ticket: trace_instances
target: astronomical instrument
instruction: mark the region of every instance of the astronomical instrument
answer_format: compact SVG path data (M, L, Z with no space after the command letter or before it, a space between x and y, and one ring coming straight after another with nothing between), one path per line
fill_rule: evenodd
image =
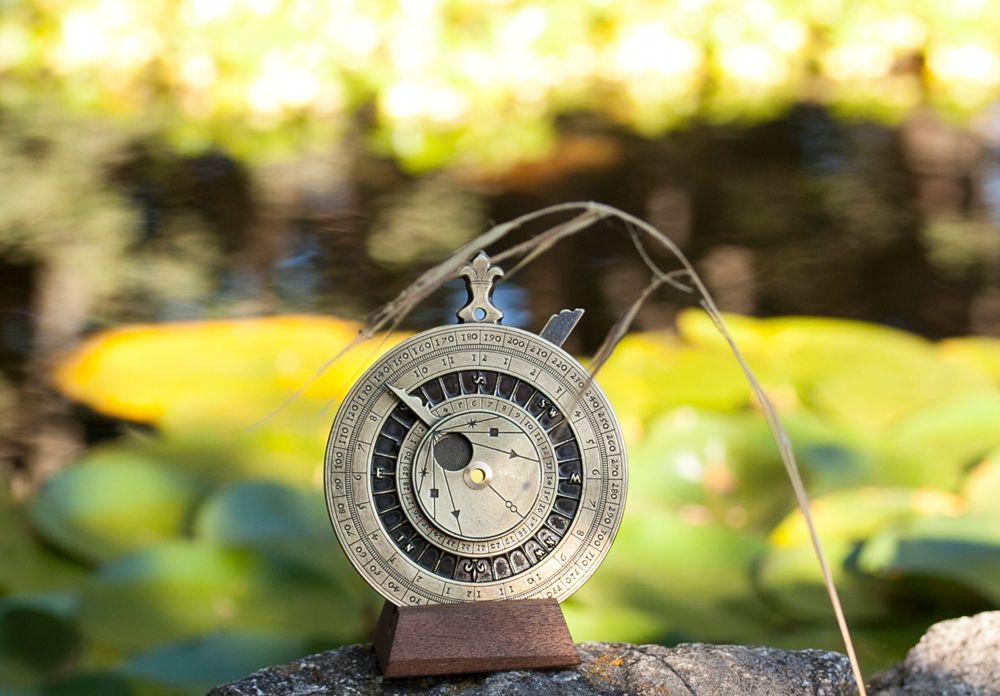
M330 433L325 460L325 490L332 524L345 554L364 579L395 608L475 602L499 610L492 600L563 600L582 585L606 556L623 514L627 475L623 437L611 406L586 369L560 347L581 316L582 310L565 310L552 317L540 334L500 324L503 313L492 304L493 289L503 273L482 252L460 271L469 289L469 302L457 312L459 322L419 333L386 352L359 378L341 404Z

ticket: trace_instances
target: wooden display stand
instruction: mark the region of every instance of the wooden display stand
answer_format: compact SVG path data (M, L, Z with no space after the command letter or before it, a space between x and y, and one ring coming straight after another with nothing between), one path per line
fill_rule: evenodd
M532 599L398 607L386 601L375 629L374 646L380 669L385 677L408 677L497 671L501 670L567 667L580 663L558 603L555 599Z

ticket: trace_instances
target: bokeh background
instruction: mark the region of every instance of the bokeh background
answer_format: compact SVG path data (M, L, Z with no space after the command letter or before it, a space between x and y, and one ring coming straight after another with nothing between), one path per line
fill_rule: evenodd
M983 0L548 0L0 0L0 694L191 695L256 668L367 637L380 604L342 559L326 518L321 489L321 450L337 401L380 344L363 345L275 415L253 429L355 334L364 318L446 253L498 221L559 201L595 199L629 210L670 233L703 274L792 435L867 675L893 663L934 620L1000 605L1000 80L1000 5ZM564 607L575 639L726 642L840 649L834 622L774 445L726 348L689 297L665 289L650 300L600 377L628 434L632 487L622 531L605 565ZM568 348L586 357L649 280L623 228L609 222L561 244L501 287L496 296L510 323L537 331L554 310L588 309ZM451 320L464 290L451 283L413 314L391 339Z

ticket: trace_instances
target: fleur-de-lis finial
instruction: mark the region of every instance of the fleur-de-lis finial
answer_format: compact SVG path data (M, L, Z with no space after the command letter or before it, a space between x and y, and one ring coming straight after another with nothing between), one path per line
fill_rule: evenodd
M468 303L456 312L460 323L467 323L474 322L495 324L500 322L504 313L491 303L496 281L503 276L503 269L491 265L489 257L481 250L470 264L463 267L459 270L459 275L465 278L469 295Z

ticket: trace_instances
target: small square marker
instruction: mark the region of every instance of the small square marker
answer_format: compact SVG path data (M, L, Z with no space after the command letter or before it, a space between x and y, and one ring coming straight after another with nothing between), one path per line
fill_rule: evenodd
M489 436L492 437L498 437L499 433L499 429L494 427L495 428L490 428L489 432Z
M431 488L430 491L430 496L431 498L435 498L439 497L439 489L435 488Z

